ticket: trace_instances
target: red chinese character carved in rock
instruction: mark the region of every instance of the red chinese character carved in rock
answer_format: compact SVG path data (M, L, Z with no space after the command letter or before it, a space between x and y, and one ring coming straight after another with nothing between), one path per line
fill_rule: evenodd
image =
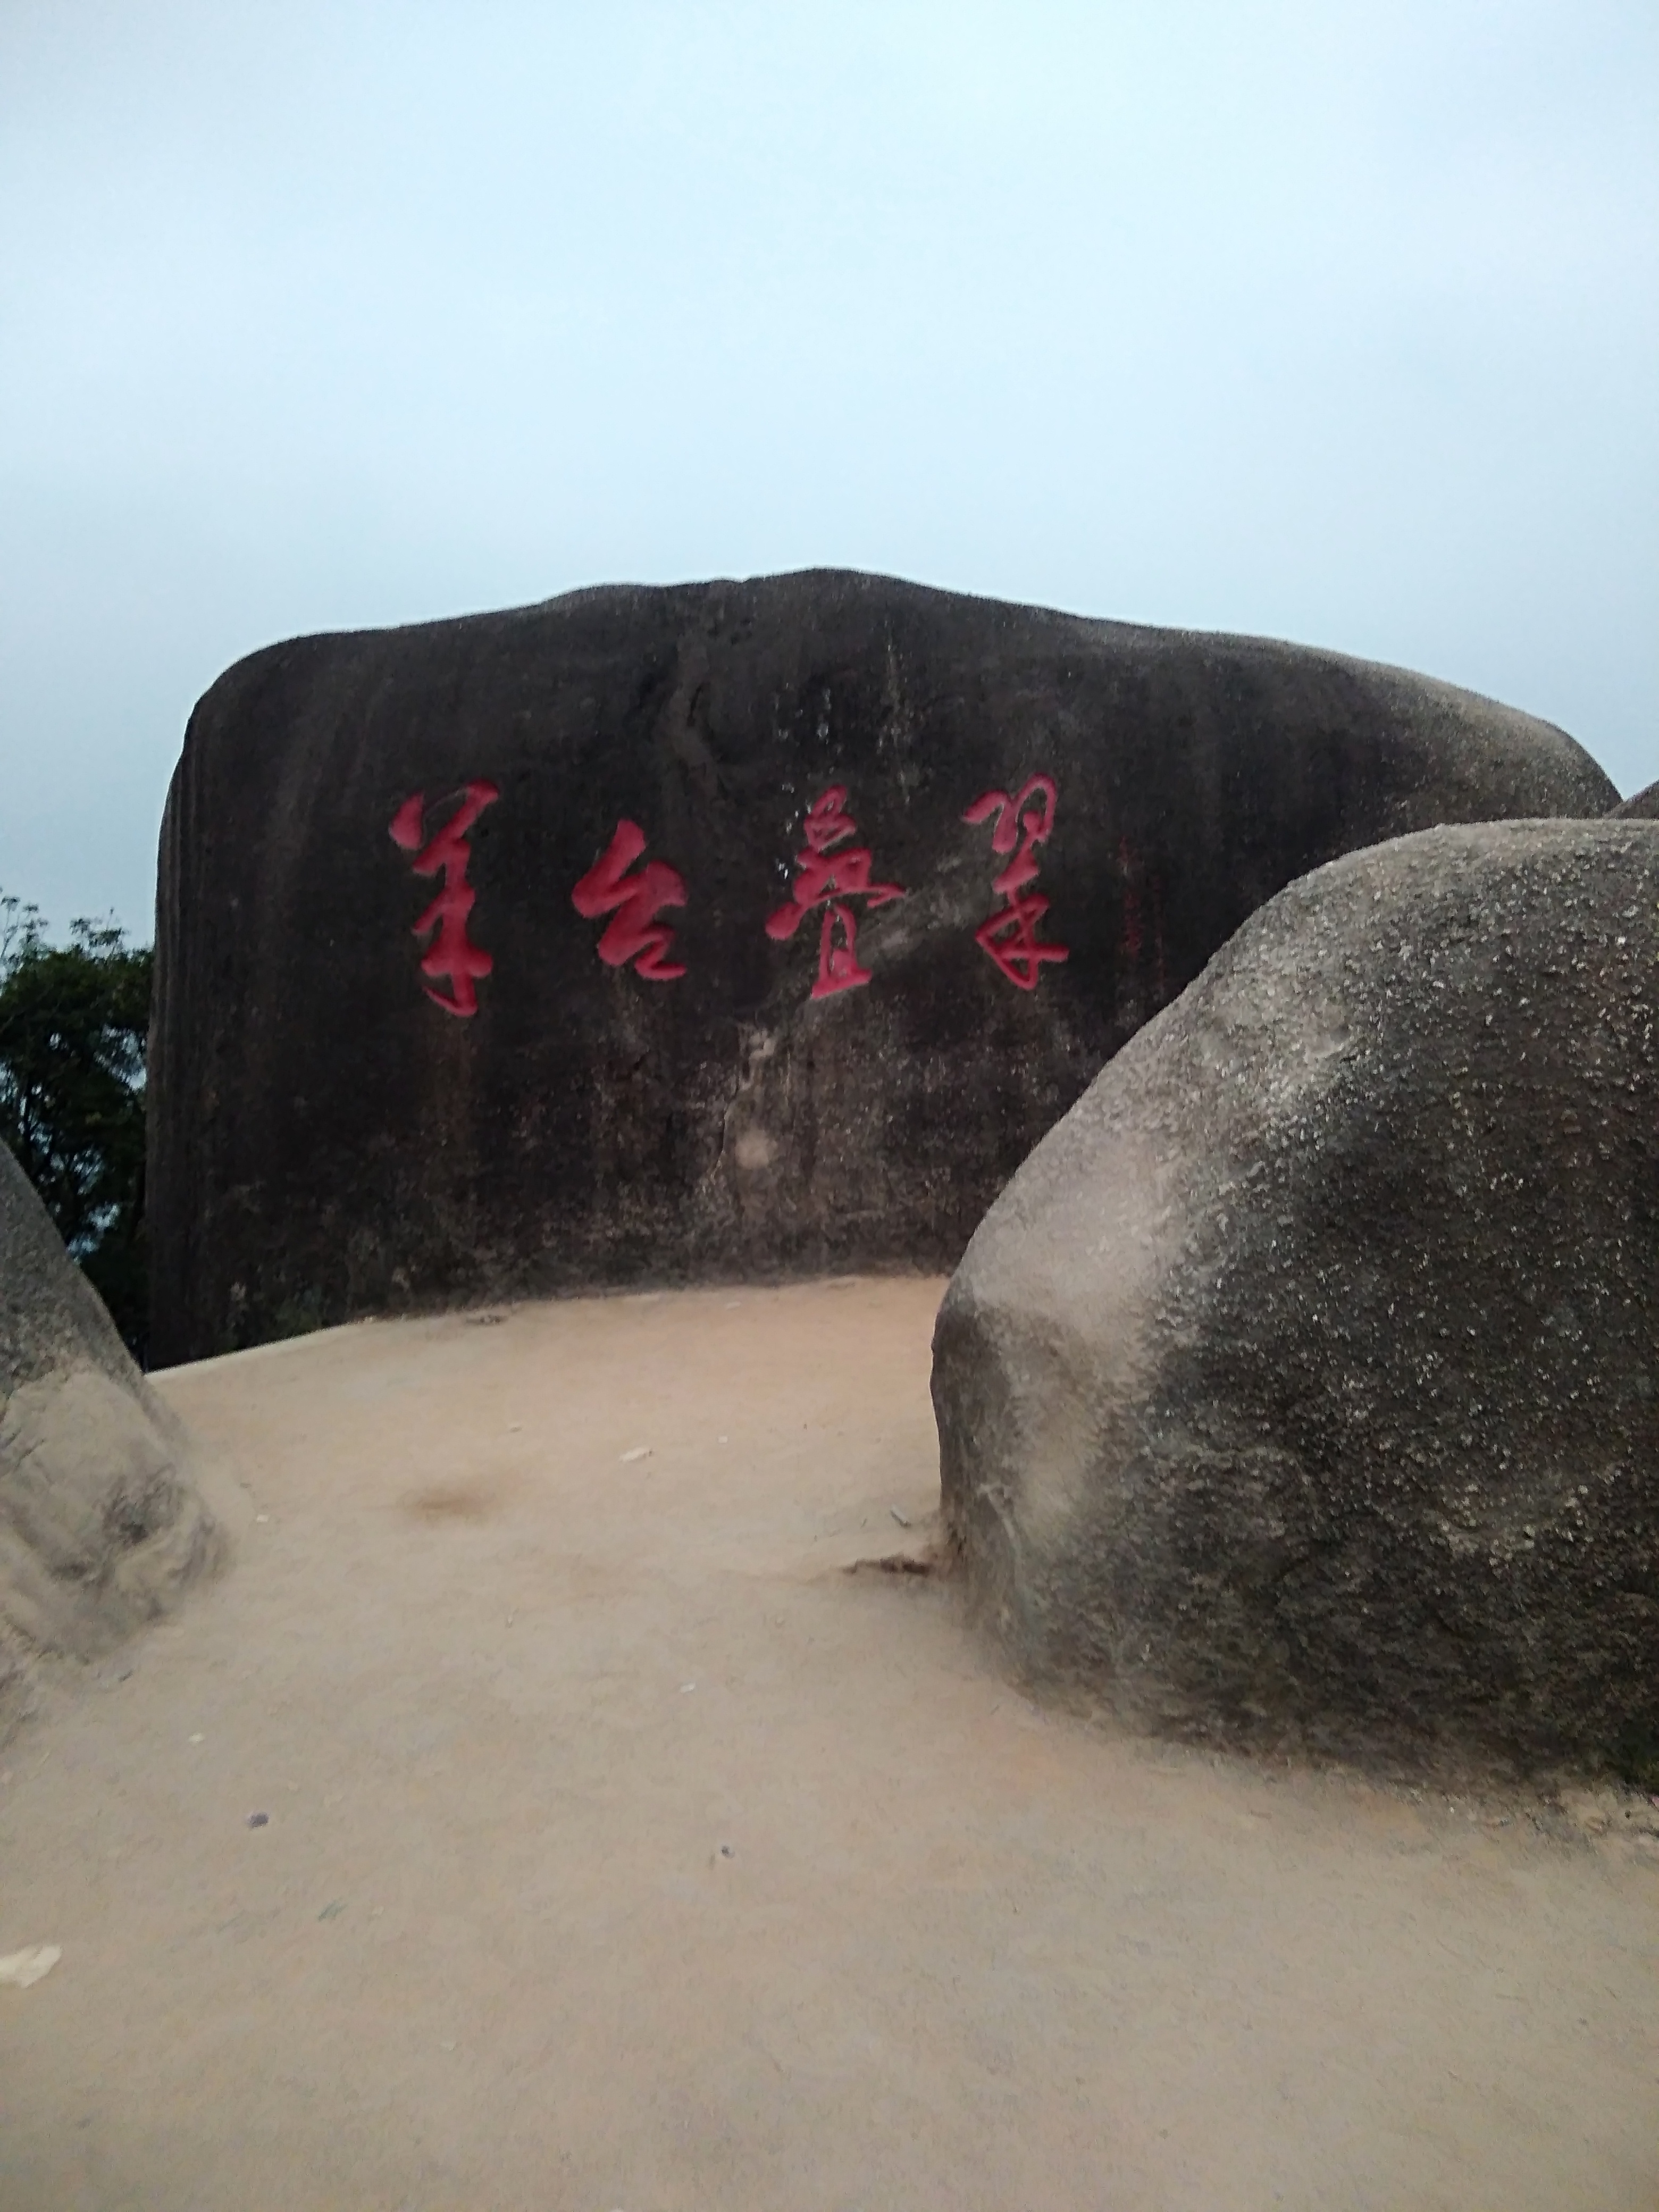
M647 837L636 823L620 819L606 851L574 888L571 902L583 917L591 920L608 913L612 915L597 945L600 960L616 968L634 961L637 975L650 981L674 981L686 973L684 966L663 958L673 943L673 929L654 919L663 907L684 908L687 902L686 884L678 871L666 862L652 860L630 878L627 872L646 850Z
M764 927L768 936L779 942L792 938L804 918L817 906L824 908L820 931L818 972L811 994L815 1000L870 983L872 973L858 963L856 951L857 917L849 901L862 897L871 911L907 895L902 886L870 882L872 854L867 847L835 850L857 834L857 825L846 811L847 788L833 786L811 805L802 826L807 849L796 855L796 878L791 902L769 915Z
M453 1015L469 1018L478 1010L475 981L492 973L493 956L471 943L466 923L477 896L466 880L471 855L465 836L479 815L500 796L497 786L477 780L466 785L461 803L441 829L424 843L425 793L417 792L399 806L390 824L390 836L398 847L414 855L410 866L416 875L441 878L439 891L412 928L417 939L436 933L421 963L424 990L434 1004ZM432 988L434 981L449 983L448 992Z
M1052 777L1040 774L1031 777L1014 800L1000 789L987 793L965 811L963 820L975 826L994 819L993 851L1014 857L994 879L994 890L1005 902L975 931L976 941L1011 981L1028 991L1036 988L1043 963L1066 961L1069 950L1059 944L1039 942L1036 929L1051 903L1046 896L1027 890L1040 873L1035 849L1049 840L1057 802L1057 788Z

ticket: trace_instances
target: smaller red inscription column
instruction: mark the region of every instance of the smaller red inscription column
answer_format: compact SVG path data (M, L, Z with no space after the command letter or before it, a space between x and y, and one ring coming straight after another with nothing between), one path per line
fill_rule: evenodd
M633 962L639 977L665 983L684 975L685 967L664 957L674 943L673 928L654 920L662 908L684 908L688 894L683 876L668 863L652 860L631 877L628 872L645 852L647 840L639 825L625 818L619 821L606 850L572 890L572 902L578 913L590 921L609 913L612 917L598 942L599 958L606 964L617 968Z
M471 943L466 925L477 896L466 880L471 855L465 836L478 816L500 797L498 787L485 781L468 782L460 804L439 831L423 845L426 795L417 791L398 807L388 828L394 843L414 855L410 865L416 875L441 878L440 890L411 930L417 939L436 933L421 963L424 990L432 1002L453 1015L470 1018L478 1010L475 982L493 972L493 956ZM448 992L433 988L433 982L448 982Z
M1068 948L1037 939L1037 926L1051 904L1048 898L1028 889L1040 872L1036 850L1049 840L1057 802L1057 785L1046 773L1031 776L1015 800L1001 789L988 792L964 811L963 821L974 825L994 820L993 852L1014 857L994 879L993 889L1005 902L975 931L975 941L1011 981L1024 990L1036 990L1043 963L1066 961Z
M856 950L857 915L850 901L862 898L870 911L907 896L902 886L870 882L873 855L867 847L836 850L857 832L857 825L846 810L848 793L844 787L831 787L810 805L802 827L807 848L796 856L796 877L791 902L772 913L764 924L768 936L779 942L791 939L805 916L817 906L824 908L820 931L818 971L810 995L817 999L870 983L872 972L859 964Z

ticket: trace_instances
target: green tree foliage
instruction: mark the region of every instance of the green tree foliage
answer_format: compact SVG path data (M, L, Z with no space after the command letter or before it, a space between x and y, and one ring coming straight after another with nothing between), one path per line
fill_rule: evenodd
M148 1285L143 1219L145 1063L153 963L151 949L130 947L118 927L82 920L72 923L69 945L50 945L37 908L0 896L0 1133L46 1204L70 1254L98 1289L129 1346L142 1361L148 1332Z

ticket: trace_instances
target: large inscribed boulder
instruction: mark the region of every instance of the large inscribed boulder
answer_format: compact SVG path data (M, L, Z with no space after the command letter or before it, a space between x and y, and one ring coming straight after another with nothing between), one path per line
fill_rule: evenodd
M69 1257L41 1201L9 1152L0 1146L0 1729L30 1660L43 1653L88 1659L170 1607L191 1583L222 1562L222 1529L198 1493L183 1428L139 1374L96 1292Z
M1540 1765L1644 1759L1659 1743L1659 1135L1655 1027L1659 1000L1659 826L1634 822L1445 827L1342 858L1286 890L1248 922L1184 995L1133 1040L1014 1177L974 1236L937 1322L934 1379L946 1522L976 1592L1018 1662L1036 1675L1091 1685L1131 1719L1155 1729L1364 1756L1395 1751Z
M1122 1042L1274 890L1339 852L1442 819L1607 811L1618 794L1579 747L1551 726L1419 677L1275 643L1137 629L844 574L671 588L591 590L517 612L276 646L233 667L198 706L175 775L161 841L149 1189L156 1358L178 1360L363 1310L632 1280L955 1261L994 1191Z

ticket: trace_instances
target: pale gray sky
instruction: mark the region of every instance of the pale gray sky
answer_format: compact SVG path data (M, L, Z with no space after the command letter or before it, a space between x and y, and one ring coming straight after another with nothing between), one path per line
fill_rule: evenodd
M54 923L108 908L148 936L159 811L191 703L234 658L278 636L528 602L575 586L842 564L1129 620L1264 632L1414 665L1559 720L1630 791L1659 774L1659 11L1650 0L828 0L589 1L0 0L0 885L42 902Z

